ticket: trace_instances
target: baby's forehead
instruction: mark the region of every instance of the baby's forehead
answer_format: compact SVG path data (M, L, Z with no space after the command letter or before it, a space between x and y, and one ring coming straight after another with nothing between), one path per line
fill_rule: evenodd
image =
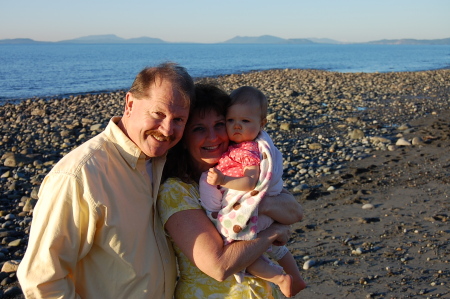
M245 115L249 117L257 116L261 116L263 112L260 104L256 103L246 102L248 103L236 103L228 107L226 115L227 114L228 115L232 114L237 115Z

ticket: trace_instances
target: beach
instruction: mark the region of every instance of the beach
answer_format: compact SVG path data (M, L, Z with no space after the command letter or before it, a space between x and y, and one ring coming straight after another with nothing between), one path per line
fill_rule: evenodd
M269 109L267 131L283 154L285 187L294 194L304 209L304 220L294 225L292 237L288 245L297 261L308 287L294 298L450 298L449 199L450 187L450 70L384 73L342 73L312 70L284 69L199 79L203 82L213 81L229 91L244 85L250 85L261 89L269 99ZM49 100L35 98L0 106L0 218L2 245L0 253L0 298L23 298L15 273L25 250L40 183L55 163L71 150L103 130L112 116L122 114L125 91L83 95Z

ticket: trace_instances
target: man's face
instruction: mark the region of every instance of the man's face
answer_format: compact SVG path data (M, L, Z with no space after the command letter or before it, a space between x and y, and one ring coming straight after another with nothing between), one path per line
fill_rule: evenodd
M141 150L147 157L155 157L163 155L181 139L189 114L189 104L175 88L171 82L164 79L155 81L157 82L150 87L149 97L144 99L137 99L131 93L127 93L126 98L126 104L123 121L126 132L128 136Z

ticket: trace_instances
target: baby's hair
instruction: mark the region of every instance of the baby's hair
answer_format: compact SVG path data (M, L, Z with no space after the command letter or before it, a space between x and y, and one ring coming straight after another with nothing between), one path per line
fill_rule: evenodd
M243 86L234 90L230 93L231 101L229 107L235 104L240 103L238 104L254 103L258 104L261 108L261 119L266 119L267 115L267 111L268 103L266 96L259 89L249 86Z

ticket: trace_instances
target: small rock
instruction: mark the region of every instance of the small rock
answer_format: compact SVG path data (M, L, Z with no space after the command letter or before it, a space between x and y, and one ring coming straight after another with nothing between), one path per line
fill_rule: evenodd
M291 129L291 125L288 123L281 123L280 126L280 130L290 131L289 130Z
M102 129L103 125L104 124L95 124L91 126L90 127L90 131L100 131Z
M12 272L16 272L20 263L20 261L16 260L9 260L11 261L6 261L3 266L1 270L1 272L5 272L8 273Z
M363 249L359 247L354 250L352 250L352 254L357 255L361 255L363 253Z
M352 139L361 139L365 137L365 135L363 131L359 129L356 129L351 132L350 131L349 137Z
M396 143L397 146L411 146L411 143L407 140L404 138L399 138Z
M424 144L423 140L419 137L414 137L412 140L412 145L422 145Z
M316 264L316 261L312 259L311 259L307 261L306 261L303 266L303 269L306 270L307 270Z
M408 124L403 124L401 125L397 128L399 131L404 131L412 127Z
M374 205L370 204L364 204L362 207L362 209L373 209L374 207Z
M322 148L322 145L319 143L310 143L312 144L308 144L308 148L312 150L317 150Z

